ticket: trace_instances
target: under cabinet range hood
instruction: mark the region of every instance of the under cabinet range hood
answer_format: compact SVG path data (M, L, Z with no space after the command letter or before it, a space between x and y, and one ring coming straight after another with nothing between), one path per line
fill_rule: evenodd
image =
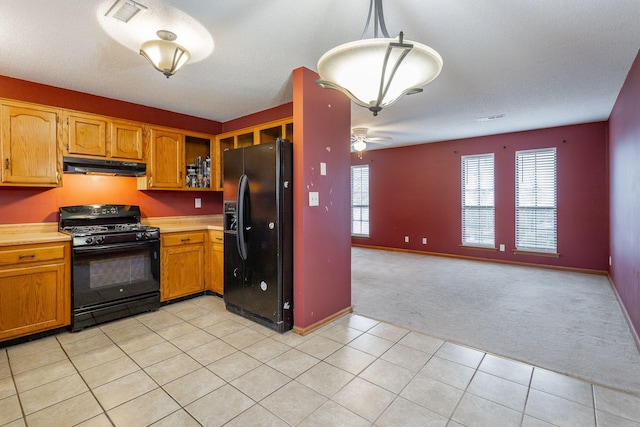
M70 157L63 157L63 169L64 173L86 174L94 174L116 176L126 176L135 177L144 176L146 172L146 163L123 161L82 158Z

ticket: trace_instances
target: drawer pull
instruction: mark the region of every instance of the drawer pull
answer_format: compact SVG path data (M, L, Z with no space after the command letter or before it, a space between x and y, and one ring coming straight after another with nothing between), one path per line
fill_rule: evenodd
M20 254L19 259L28 259L35 258L35 254L30 254L28 255L21 255Z
M216 240L221 241L223 240L223 238L217 237L216 236Z
M190 241L190 238L188 237L184 238L181 239L182 242L186 242Z

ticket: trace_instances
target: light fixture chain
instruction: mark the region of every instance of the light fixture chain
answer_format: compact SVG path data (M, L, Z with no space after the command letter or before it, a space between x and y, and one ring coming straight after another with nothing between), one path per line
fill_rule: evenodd
M386 28L383 11L382 0L375 0L376 4L376 14L377 22L379 22L381 31L383 36L387 38L390 38ZM377 36L377 30L375 36L376 38ZM376 23L376 27L377 29L377 25Z
M370 0L369 10L366 23L360 39L364 39L368 31L371 20L372 13L374 17L374 38L378 38L378 31L379 27L383 37L390 38L385 24L383 11L382 0Z

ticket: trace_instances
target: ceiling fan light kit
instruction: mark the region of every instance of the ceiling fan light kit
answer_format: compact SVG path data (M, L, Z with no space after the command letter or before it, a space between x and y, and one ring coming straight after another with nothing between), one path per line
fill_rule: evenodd
M394 104L404 95L422 92L422 87L436 78L441 71L443 64L441 56L433 49L421 43L404 39L404 35L401 31L397 39L389 37L385 24L381 0L370 0L369 13L363 34L363 38L367 31L373 14L374 18L374 38L368 38L340 45L328 51L319 59L317 68L320 77L317 82L321 87L335 89L344 93L356 104L369 109L375 117L382 109ZM378 37L378 27L384 37Z
M177 36L172 32L165 30L160 30L156 33L160 39L151 40L144 42L140 49L140 54L148 60L156 70L160 71L168 78L174 74L189 60L191 56L188 50L176 43Z

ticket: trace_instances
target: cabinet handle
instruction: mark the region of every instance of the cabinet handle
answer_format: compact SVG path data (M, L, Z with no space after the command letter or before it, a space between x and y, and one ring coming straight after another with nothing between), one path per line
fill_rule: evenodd
M56 183L58 183L59 185L60 181L60 175L58 171L56 171Z
M186 242L190 241L190 238L188 237L186 238L182 238L181 240L182 242Z
M10 168L9 158L6 158L5 161L5 169L9 170Z
M224 240L222 238L218 237L217 236L216 240L220 241Z
M21 255L20 254L19 259L28 259L35 258L35 254L29 254L27 255Z

